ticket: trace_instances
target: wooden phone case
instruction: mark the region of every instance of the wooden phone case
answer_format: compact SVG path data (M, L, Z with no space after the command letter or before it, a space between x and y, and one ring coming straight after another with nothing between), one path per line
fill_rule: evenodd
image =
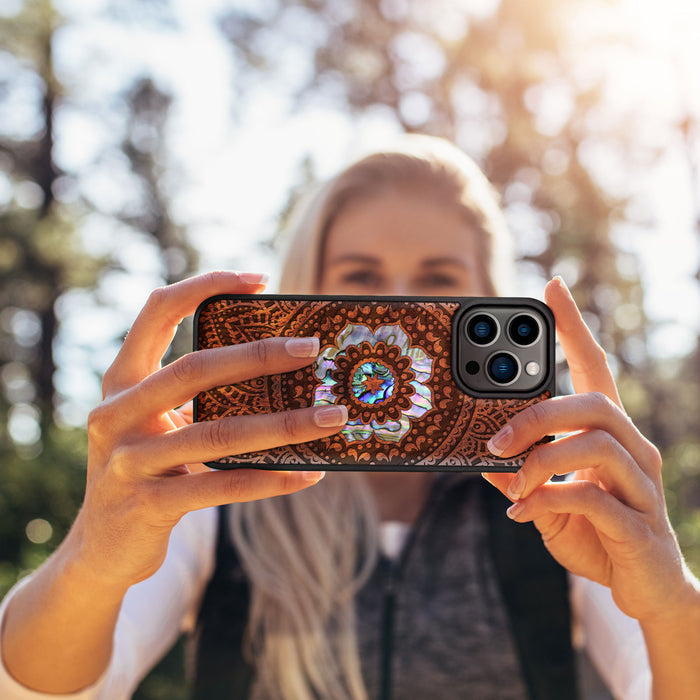
M545 311L548 355L545 381L535 395L516 395L470 396L453 373L455 357L452 339L458 317L482 298L390 298L254 295L223 295L203 301L195 315L195 350L252 341L268 337L319 336L320 352L317 362L291 372L254 378L243 383L213 388L195 397L194 420L205 421L231 416L289 410L315 405L345 403L350 417L343 431L322 439L251 453L233 455L208 465L217 468L254 467L276 469L455 471L516 471L523 463L526 453L507 459L496 458L485 445L507 420L528 405L553 395L555 383L553 338L554 328L550 310L540 304ZM489 303L518 303L517 299L489 299Z

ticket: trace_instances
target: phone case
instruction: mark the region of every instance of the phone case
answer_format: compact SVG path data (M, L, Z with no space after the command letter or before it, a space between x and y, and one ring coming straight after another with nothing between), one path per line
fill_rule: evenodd
M340 432L318 440L228 457L208 465L217 468L252 467L278 469L453 471L515 471L521 466L527 453L501 460L490 453L485 444L509 418L530 404L554 395L554 328L552 314L543 303L528 299L489 299L487 303L535 306L545 320L547 364L543 384L534 392L509 396L495 390L492 396L471 396L453 370L456 354L453 339L458 319L476 304L484 304L484 298L387 298L254 295L224 295L210 298L201 304L195 316L195 350L248 342L267 337L319 336L320 352L317 362L291 372L254 378L242 383L214 388L196 396L193 415L197 422L232 416L290 410L314 405L344 403L350 416L347 425Z

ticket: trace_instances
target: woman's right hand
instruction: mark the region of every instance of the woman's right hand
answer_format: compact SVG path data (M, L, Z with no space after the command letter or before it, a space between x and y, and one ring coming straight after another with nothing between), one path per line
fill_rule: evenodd
M70 557L77 559L105 584L125 588L154 574L164 559L171 530L186 512L200 508L291 493L317 482L324 475L320 472L280 471L245 469L210 471L201 463L230 455L315 439L337 432L348 418L344 406L306 408L282 413L226 418L192 425L185 411L175 411L203 390L264 375L293 370L311 363L319 352L316 338L296 339L277 338L190 353L161 369L161 360L180 321L194 312L200 301L215 294L260 292L264 286L261 275L218 272L195 277L154 291L133 325L115 361L103 377L103 402L91 412L88 424L89 445L87 485L84 504L68 540L74 543Z

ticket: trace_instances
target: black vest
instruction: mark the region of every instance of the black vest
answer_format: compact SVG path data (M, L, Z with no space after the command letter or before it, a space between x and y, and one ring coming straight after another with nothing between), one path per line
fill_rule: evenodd
M577 694L574 655L571 642L570 612L566 572L548 554L534 525L514 523L503 514L509 502L491 486L482 481L488 532L488 547L508 618L525 686L530 700L576 700ZM249 586L230 538L225 508L221 507L219 513L215 571L205 592L193 641L194 661L193 700L244 700L249 697L255 670L244 660L241 649L248 616ZM449 499L461 499L468 481L458 478L449 489ZM381 690L381 700L390 698L390 681Z

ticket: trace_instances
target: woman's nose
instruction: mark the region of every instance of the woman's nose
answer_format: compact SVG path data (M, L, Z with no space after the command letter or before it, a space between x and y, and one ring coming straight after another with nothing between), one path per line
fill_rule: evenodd
M388 296L408 296L415 293L412 289L409 280L402 278L396 278L391 280L390 280L384 293Z

